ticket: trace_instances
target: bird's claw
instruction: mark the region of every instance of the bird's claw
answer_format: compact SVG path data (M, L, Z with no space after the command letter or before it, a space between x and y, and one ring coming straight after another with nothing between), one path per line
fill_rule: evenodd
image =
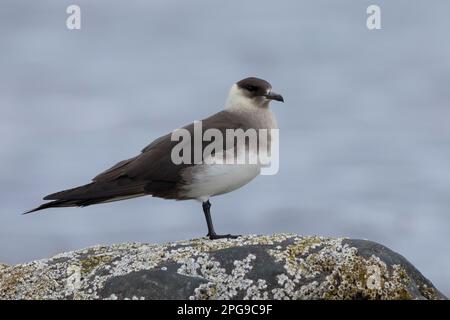
M240 237L240 235L236 235L228 234L225 235L211 234L206 235L208 236L210 240L223 239L223 238L230 239L236 239Z

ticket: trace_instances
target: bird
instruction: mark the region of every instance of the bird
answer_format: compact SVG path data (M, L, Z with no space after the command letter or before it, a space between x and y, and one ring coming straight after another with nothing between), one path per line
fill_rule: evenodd
M96 176L87 184L47 195L42 200L52 200L23 213L27 214L49 208L66 207L82 207L145 196L151 196L165 199L182 200L197 200L201 202L208 230L207 237L212 240L224 238L236 238L240 236L231 234L217 234L214 228L211 215L211 197L231 192L245 185L261 173L261 163L226 164L222 162L212 163L193 161L187 161L180 163L173 161L173 149L180 142L173 139L173 134L176 130L158 138L141 150L140 154L128 159L121 161ZM285 102L283 96L273 91L270 83L262 79L254 77L248 77L233 84L230 89L226 100L224 109L201 121L203 133L210 129L215 129L222 134L226 134L228 129L245 131L251 129L279 129L275 116L269 107L271 101ZM231 148L224 147L212 153L213 156L228 156L231 149L234 159L241 150L249 150L249 144L246 140L244 147L239 147L234 140ZM195 134L195 122L181 128L191 134ZM205 150L207 143L203 140L200 147ZM271 141L270 136L267 142L270 146Z

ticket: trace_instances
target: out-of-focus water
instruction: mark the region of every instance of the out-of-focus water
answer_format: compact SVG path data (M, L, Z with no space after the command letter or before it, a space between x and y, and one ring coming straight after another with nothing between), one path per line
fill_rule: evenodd
M159 243L205 235L206 229L200 204L193 201L181 202L144 198L80 209L64 208L22 217L20 213L41 203L40 198L49 193L88 182L94 175L118 161L137 154L141 148L162 134L220 110L232 83L248 75L266 78L285 98L286 104L272 104L280 125L281 165L278 176L261 176L239 191L212 199L213 215L217 231L243 234L256 233L294 232L299 234L367 238L381 243L404 255L445 293L450 295L450 89L449 1L375 1L382 9L382 30L370 31L365 26L367 1L211 1L77 1L82 11L82 31L68 31L65 26L67 1L11 1L0 3L0 262L18 263L92 245L133 241Z

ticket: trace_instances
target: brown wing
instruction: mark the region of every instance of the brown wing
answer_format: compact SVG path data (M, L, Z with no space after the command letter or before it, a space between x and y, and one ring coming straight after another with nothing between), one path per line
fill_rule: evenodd
M176 198L178 190L177 186L184 183L181 176L181 170L193 164L174 164L171 158L171 151L178 141L171 141L171 133L157 139L143 149L141 154L135 157L120 162L109 169L96 176L90 184L76 188L63 191L49 195L43 199L48 200L101 199L103 203L106 199L129 197L135 195L149 194L155 196L165 198ZM215 128L219 130L224 134L226 129L234 129L241 128L245 130L250 126L245 119L227 111L222 111L202 121L203 132L210 128ZM194 124L183 127L188 130L192 136L194 129Z

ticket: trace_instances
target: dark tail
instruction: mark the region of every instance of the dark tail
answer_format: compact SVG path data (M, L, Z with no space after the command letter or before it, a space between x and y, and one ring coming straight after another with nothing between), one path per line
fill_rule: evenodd
M100 182L94 182L78 187L54 193L44 197L44 200L55 200L23 213L26 214L49 208L58 207L82 207L90 205L127 199L145 195L144 186L142 182L138 183L123 179L118 179L114 181Z
M27 214L41 210L49 208L58 207L65 207L82 206L81 201L73 200L56 200L41 205L38 207L23 213L24 215Z

